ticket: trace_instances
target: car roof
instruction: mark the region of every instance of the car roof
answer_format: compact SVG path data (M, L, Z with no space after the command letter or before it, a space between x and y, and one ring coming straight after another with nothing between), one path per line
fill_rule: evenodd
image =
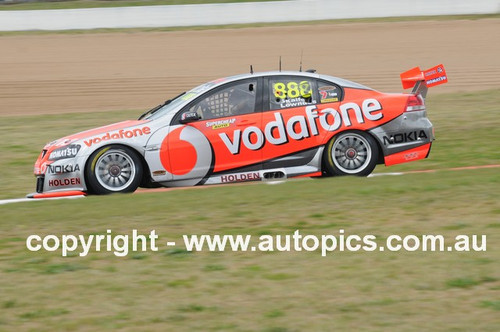
M222 84L243 79L255 77L265 77L282 75L285 76L289 75L294 76L299 76L319 79L323 79L344 87L369 90L374 90L370 88L358 83L354 82L341 78L332 76L319 74L314 72L290 71L268 71L266 72L258 72L252 73L242 74L221 78L213 82L216 82Z

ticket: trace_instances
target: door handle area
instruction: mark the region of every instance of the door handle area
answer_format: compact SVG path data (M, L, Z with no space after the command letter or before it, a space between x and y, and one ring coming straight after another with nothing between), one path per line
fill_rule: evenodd
M252 121L252 122L248 120L244 120L240 122L236 125L239 126L245 126L254 125L258 122Z

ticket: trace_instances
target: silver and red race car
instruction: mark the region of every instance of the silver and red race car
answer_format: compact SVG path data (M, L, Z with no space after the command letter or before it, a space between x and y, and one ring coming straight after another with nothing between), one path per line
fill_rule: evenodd
M378 164L390 165L427 158L434 136L432 124L427 117L424 100L428 87L447 82L443 65L438 66L422 72L418 67L401 74L403 88L414 88L410 94L386 94L344 79L317 74L313 71L253 73L224 78L203 84L170 100L142 114L138 120L126 121L82 132L53 141L44 147L35 165L34 172L37 178L36 193L27 196L35 198L81 194L100 194L134 192L138 187L187 186L304 177L348 175L368 176Z

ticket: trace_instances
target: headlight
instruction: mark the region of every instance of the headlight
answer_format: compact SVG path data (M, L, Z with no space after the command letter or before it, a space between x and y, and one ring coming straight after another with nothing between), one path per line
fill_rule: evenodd
M81 146L77 144L71 144L69 145L64 147L58 148L52 151L49 156L49 160L54 161L62 159L66 159L75 157L78 153L79 149L80 150Z

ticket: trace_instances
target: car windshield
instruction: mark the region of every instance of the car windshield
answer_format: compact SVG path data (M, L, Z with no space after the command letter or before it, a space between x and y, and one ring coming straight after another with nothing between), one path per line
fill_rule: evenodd
M187 103L199 95L207 91L216 84L213 82L209 82L201 85L187 92L183 92L174 98L165 102L165 103L158 106L152 109L141 115L140 120L152 120L157 119L177 110L180 105Z

